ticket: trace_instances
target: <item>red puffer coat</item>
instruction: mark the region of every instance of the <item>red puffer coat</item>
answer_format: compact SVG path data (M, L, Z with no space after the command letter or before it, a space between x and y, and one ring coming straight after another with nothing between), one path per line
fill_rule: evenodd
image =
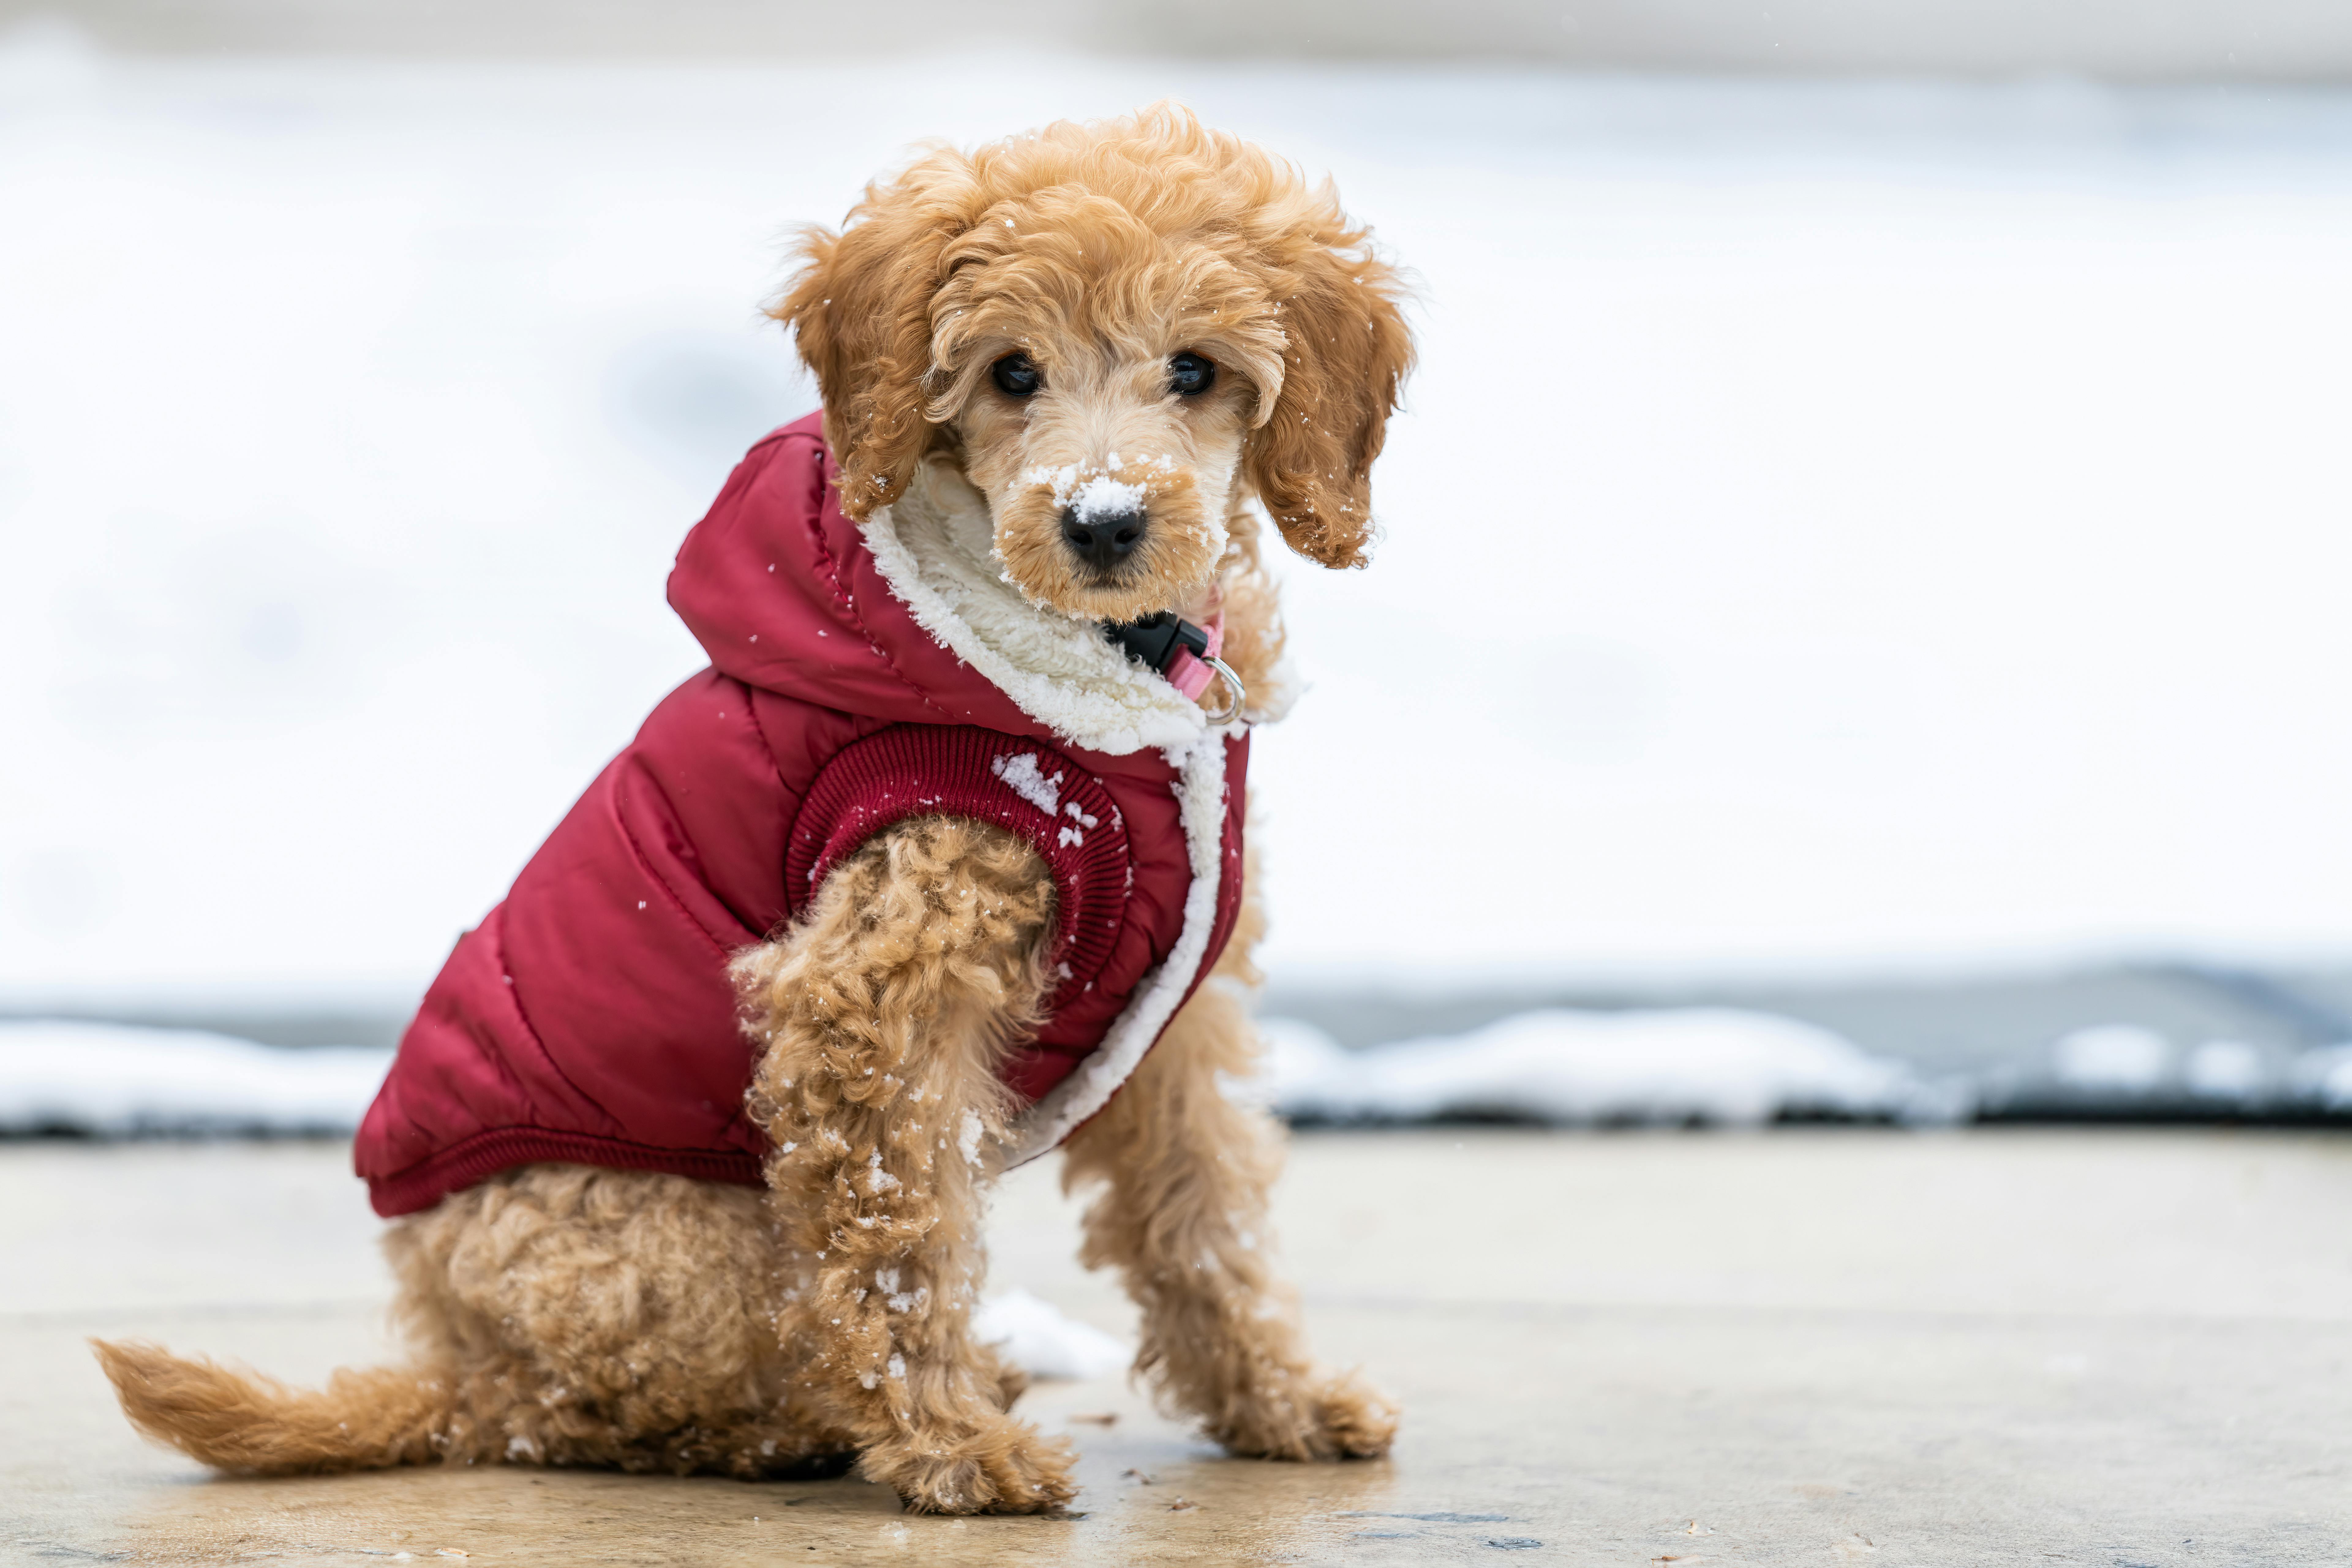
M458 942L412 1023L357 1138L355 1162L380 1215L414 1213L505 1167L561 1160L756 1184L765 1142L741 1105L754 1061L724 973L730 955L787 927L835 864L880 829L910 816L947 814L994 822L1027 838L1052 868L1059 896L1046 1023L1007 1063L1007 1084L1029 1106L1016 1128L1016 1159L1048 1150L1108 1101L1223 949L1239 905L1245 735L1210 730L1195 707L1129 685L1119 704L1071 702L997 654L922 577L886 510L863 527L843 515L816 416L754 446L681 550L668 595L713 662L663 701L523 869L506 900ZM1106 647L1106 681L1160 682Z

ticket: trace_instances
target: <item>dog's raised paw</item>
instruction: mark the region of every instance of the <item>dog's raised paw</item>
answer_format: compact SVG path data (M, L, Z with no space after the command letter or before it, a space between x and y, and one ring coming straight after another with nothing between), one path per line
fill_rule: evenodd
M1298 1461L1379 1458L1387 1454L1399 1419L1395 1405L1351 1373L1260 1391L1230 1405L1223 1421L1213 1424L1209 1434L1235 1456Z
M911 1511L940 1514L1029 1513L1051 1511L1064 1507L1076 1493L1068 1473L1075 1458L1066 1442L1044 1436L1030 1424L1007 1419L950 1434L916 1432L866 1451L861 1468L868 1479L894 1489Z
M1337 1458L1373 1458L1386 1456L1392 1443L1401 1415L1394 1402L1351 1373L1333 1377L1318 1394L1314 1405L1318 1420Z

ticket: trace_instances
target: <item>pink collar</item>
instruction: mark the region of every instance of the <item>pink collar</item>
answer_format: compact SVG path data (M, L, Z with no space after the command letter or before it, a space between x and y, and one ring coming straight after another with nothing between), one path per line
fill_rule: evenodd
M1197 700L1213 679L1222 677L1230 693L1231 701L1223 712L1210 715L1212 723L1225 723L1239 716L1245 698L1244 689L1232 669L1218 657L1222 649L1223 623L1221 606L1198 626L1167 611L1131 623L1103 623L1104 634L1129 656L1154 668L1188 699Z
M1216 675L1215 664L1222 648L1223 634L1223 616L1221 611L1209 617L1201 629L1206 634L1206 647L1199 657L1180 640L1173 657L1163 671L1165 678L1189 699L1197 700Z

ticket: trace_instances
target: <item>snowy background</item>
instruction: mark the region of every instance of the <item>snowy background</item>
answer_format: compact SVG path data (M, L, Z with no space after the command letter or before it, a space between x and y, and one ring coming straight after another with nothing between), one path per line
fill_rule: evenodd
M837 222L861 184L925 136L965 142L1173 96L1337 182L1418 279L1423 364L1378 475L1387 544L1364 574L1287 571L1295 647L1315 689L1257 747L1277 974L1297 983L1442 986L1953 973L2156 954L2326 965L2352 953L2352 619L2341 607L2352 570L2352 90L1643 79L1481 68L1223 66L1054 58L737 66L133 59L41 25L0 39L0 1008L403 1007L656 699L702 662L661 598L669 557L748 441L814 404L780 334L760 318L793 223Z

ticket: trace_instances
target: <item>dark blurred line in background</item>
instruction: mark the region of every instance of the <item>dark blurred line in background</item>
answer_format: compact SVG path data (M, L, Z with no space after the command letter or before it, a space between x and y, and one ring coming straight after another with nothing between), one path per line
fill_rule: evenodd
M1845 983L1765 982L1668 984L1424 984L1391 990L1374 984L1276 983L1260 1010L1267 1016L1307 1025L1349 1050L1472 1034L1502 1021L1556 1007L1609 1014L1669 1008L1727 1008L1813 1024L1960 1096L1950 1113L1960 1120L2210 1121L2291 1123L2344 1121L2346 1107L2296 1089L2297 1067L2339 1057L2352 1037L2352 969L2259 970L2179 961L2123 963L2062 972ZM394 1046L408 1017L398 1006L292 1007L216 1004L0 1009L0 1019L78 1019L173 1029L199 1029L278 1047ZM2219 1049L2242 1057L2245 1083L2224 1094L2200 1081L2199 1056ZM2120 1045L2126 1061L2104 1060Z
M2262 972L2189 962L2149 962L2046 973L1946 979L1896 979L1843 984L1759 982L1681 984L1423 984L1400 991L1370 984L1274 982L1261 1011L1312 1024L1346 1047L1361 1048L1419 1037L1461 1034L1532 1009L1559 1007L1602 1011L1693 1006L1735 1007L1793 1017L1832 1030L1869 1052L1900 1059L1927 1073L1972 1071L2024 1059L2073 1031L2126 1021L2187 1047L2220 1037L2284 1053L2352 1041L2352 969ZM0 1019L83 1018L161 1027L205 1029L272 1046L394 1045L410 1015L406 1005L277 1006L230 1004L68 1004L0 1006Z
M1196 0L1177 6L1139 0L903 0L877 7L774 0L672 0L663 5L591 0L84 0L64 6L5 0L0 24L61 16L110 49L134 53L324 53L423 58L753 59L1035 48L1217 58L1508 61L1635 70L1939 74L2076 73L2129 79L2336 80L2352 76L2352 6L2342 0L1454 0L1443 5L1377 0Z

